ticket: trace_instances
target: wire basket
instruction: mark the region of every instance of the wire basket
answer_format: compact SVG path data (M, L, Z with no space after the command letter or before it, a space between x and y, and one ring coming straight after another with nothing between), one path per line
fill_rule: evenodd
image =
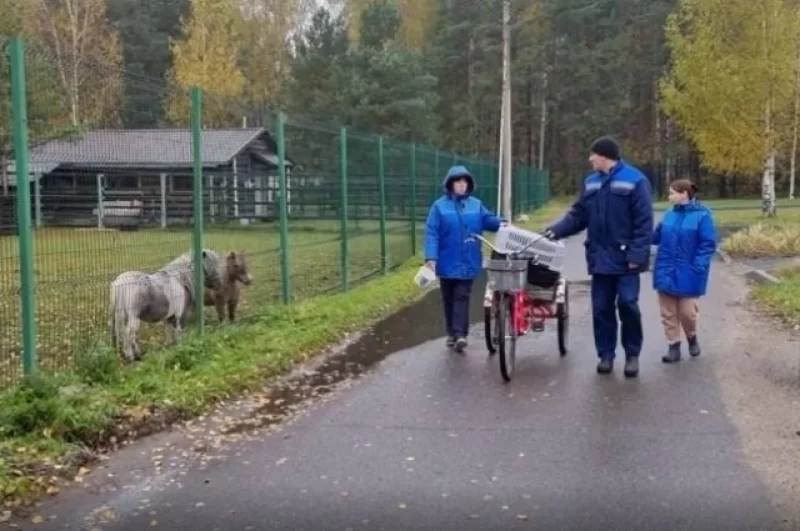
M525 290L527 282L528 264L528 260L493 260L491 259L486 261L485 268L488 278L488 282L495 291L509 292Z
M552 241L533 231L514 226L504 226L497 231L494 244L496 248L515 252L527 247L518 257L523 258L535 258L537 262L556 272L562 272L566 255L566 248L562 242Z

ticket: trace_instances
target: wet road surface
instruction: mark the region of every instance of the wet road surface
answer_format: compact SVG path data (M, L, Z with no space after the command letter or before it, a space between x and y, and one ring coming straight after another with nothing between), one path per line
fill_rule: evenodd
M643 277L641 304L647 329L639 379L623 378L621 355L613 376L596 375L587 286L573 286L570 352L564 359L558 356L554 322L542 333L526 337L519 343L515 379L509 384L502 383L496 358L488 358L483 347L482 325L473 327L470 346L463 357L447 351L442 343L438 293L380 326L327 367L309 374L313 384L295 393L327 394L327 399L276 432L264 432L221 445L224 460L197 460L192 466L151 465L153 453L169 453L158 440L136 444L113 458L113 476L104 487L68 494L38 509L49 521L35 529L95 529L129 531L146 529L245 530L486 530L490 529L651 530L741 530L776 529L778 516L773 512L767 490L743 463L735 430L725 412L709 355L674 366L662 366L663 338L649 275ZM721 343L710 338L724 329L723 284L713 279L708 298L704 301L701 331L708 351ZM580 236L569 241L570 279L586 278ZM329 394L329 387L344 373L355 372L393 351L351 386ZM263 408L276 410L266 419L281 419L281 405L297 402L286 388L267 399ZM476 285L473 317L479 318L481 290ZM178 441L172 447L185 456L187 443ZM242 434L253 427L239 423Z

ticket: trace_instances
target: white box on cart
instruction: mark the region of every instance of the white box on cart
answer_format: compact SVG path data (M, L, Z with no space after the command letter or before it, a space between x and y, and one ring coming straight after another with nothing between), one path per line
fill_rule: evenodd
M566 248L563 243L550 240L536 232L509 225L499 229L495 236L494 246L500 249L507 249L511 251L517 251L524 248L533 242L521 255L520 258L536 258L539 263L554 271L563 271L566 254Z

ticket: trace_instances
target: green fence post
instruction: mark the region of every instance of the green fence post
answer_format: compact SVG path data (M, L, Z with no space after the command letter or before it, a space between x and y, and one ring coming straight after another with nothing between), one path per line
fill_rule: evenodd
M198 333L202 335L204 331L204 298L203 221L203 175L202 142L202 90L195 86L190 89L191 109L191 118L190 122L191 134L191 144L193 167L193 248L195 295L195 320Z
M530 212L534 209L533 202L532 188L533 176L533 169L529 166L527 170L526 189L526 203L527 201L526 211Z
M386 230L386 209L385 186L385 172L384 149L384 140L382 135L378 140L379 186L379 199L380 221L380 241L381 263L381 274L384 275L387 273L387 253Z
M28 129L25 74L24 45L21 37L15 36L11 41L10 53L12 110L13 118L13 129L17 186L16 208L19 251L23 360L23 371L26 376L36 371L36 333L34 287L35 281L33 262L33 243L28 154Z
M277 119L277 124L276 139L278 155L279 189L280 233L280 257L282 300L284 304L290 304L291 298L289 250L287 181L285 161L285 117L282 112L278 112Z
M347 157L347 132L346 127L341 127L340 132L340 213L341 252L340 262L342 285L343 291L349 291L348 240L347 229L348 207L348 198Z
M410 226L411 234L411 252L412 258L416 253L416 203L417 199L416 184L416 174L417 170L416 153L416 143L411 143L410 180L410 194L411 198L410 203L410 212L411 222Z

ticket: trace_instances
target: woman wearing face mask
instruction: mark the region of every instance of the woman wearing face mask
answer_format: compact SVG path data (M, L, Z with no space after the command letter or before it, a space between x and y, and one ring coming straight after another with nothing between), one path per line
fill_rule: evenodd
M717 237L713 216L710 209L696 200L697 187L688 179L680 179L670 184L669 197L672 208L666 212L655 230L652 243L658 246L653 271L653 287L658 293L662 323L669 346L667 354L661 358L664 363L675 363L681 359L681 328L686 338L689 354L693 357L699 356L701 351L697 335L698 301L706 292L711 262L717 246Z
M473 177L464 166L453 166L448 172L442 184L443 195L433 203L427 217L424 249L426 265L439 276L443 304L448 346L460 352L466 347L469 323L469 303L473 281L482 271L482 256L481 243L470 235L486 232L496 232L502 224L501 219L487 210L480 200L473 196L475 185Z

